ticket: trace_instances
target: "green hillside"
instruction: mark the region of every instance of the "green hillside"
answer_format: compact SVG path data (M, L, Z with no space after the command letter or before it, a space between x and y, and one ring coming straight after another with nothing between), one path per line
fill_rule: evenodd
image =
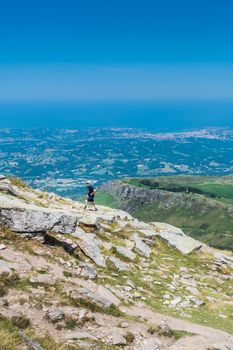
M104 189L108 196L108 205L110 197L112 207L116 202L118 207L128 210L135 217L146 222L155 221L163 221L180 227L189 235L213 246L223 249L229 249L233 250L233 176L223 177L178 176L164 176L166 177L146 178L127 178L120 182L117 191L115 182L111 191L111 185ZM125 195L121 195L122 190L125 186L130 188L131 197ZM149 202L146 197L153 197L157 192L161 194L160 198L152 198Z
M135 186L142 187L150 189L159 189L174 192L181 192L198 193L225 203L233 204L233 176L220 177L204 176L163 176L165 177L147 178L127 178L123 180L126 183L131 184Z

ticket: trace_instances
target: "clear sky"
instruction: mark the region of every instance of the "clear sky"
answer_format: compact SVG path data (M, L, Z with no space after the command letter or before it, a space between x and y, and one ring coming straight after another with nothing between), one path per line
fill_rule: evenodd
M22 105L27 109L32 103L41 104L110 103L140 103L144 104L173 102L186 105L188 101L213 105L218 101L222 104L226 101L228 107L224 112L228 119L233 116L233 89L233 2L226 0L110 0L7 0L0 3L0 117L2 122L17 113L16 104L20 104L21 112L16 119L24 116ZM205 107L205 113L211 117L212 110ZM49 111L44 106L43 112L49 119ZM82 115L88 115L84 107ZM67 119L70 113L67 108ZM107 111L111 116L111 108ZM123 107L120 114L124 114ZM74 118L74 109L71 116Z

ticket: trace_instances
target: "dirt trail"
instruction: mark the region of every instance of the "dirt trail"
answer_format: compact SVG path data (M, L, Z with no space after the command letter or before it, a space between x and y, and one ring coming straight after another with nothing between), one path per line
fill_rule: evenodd
M176 343L169 347L170 350L205 350L209 348L207 347L215 346L216 349L227 350L233 350L233 335L230 334L224 331L218 330L207 326L203 326L189 322L189 321L178 319L174 317L158 313L155 312L145 307L131 306L133 307L125 308L127 307L122 308L127 314L131 316L135 316L145 318L152 324L159 324L163 321L166 321L173 330L181 330L192 333L197 334L194 336L188 336L180 339Z

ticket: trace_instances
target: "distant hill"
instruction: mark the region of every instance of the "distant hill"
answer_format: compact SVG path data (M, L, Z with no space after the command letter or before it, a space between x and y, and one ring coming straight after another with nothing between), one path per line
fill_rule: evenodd
M119 181L109 182L102 186L101 191L100 198L102 205L106 197L107 204L126 210L139 219L146 222L157 221L165 221L171 224L180 226L189 235L218 248L233 250L233 176L219 177L185 176L164 176L166 177L144 178L129 178Z

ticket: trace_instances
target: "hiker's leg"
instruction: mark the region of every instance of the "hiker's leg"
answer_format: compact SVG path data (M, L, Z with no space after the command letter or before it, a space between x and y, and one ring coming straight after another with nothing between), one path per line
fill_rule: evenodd
M86 210L88 203L88 201L86 197L85 202L84 210L85 208Z
M94 201L93 200L92 204L95 209L96 212L98 210L96 206Z

